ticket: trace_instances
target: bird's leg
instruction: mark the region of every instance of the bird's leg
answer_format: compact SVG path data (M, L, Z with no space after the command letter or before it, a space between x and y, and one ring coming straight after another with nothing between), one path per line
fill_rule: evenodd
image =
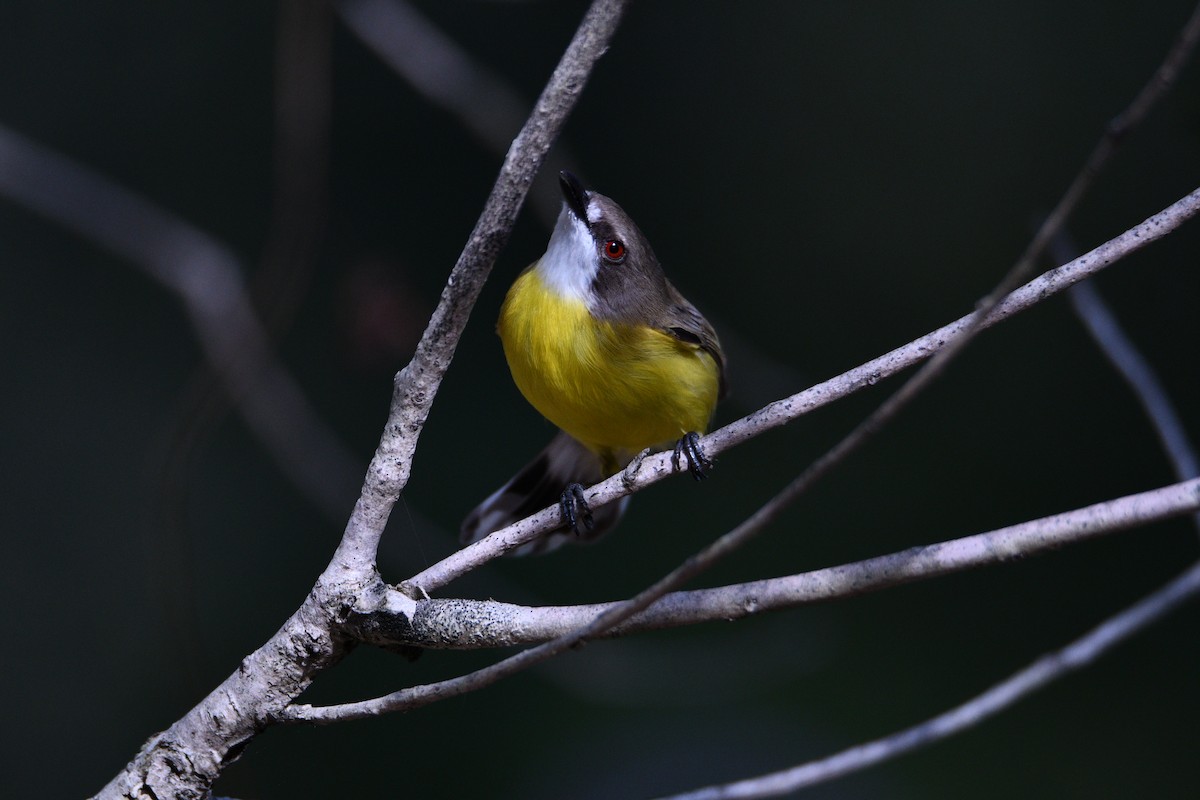
M713 463L705 454L699 442L700 435L694 431L686 433L677 443L672 454L672 466L676 472L681 471L680 461L681 456L686 458L688 469L696 481L706 479L706 470L712 467Z
M594 526L594 521L592 513L584 495L584 487L578 483L569 483L561 494L560 507L563 521L566 527L577 535L581 535L586 531L592 530ZM583 529L580 528L580 521L583 525Z

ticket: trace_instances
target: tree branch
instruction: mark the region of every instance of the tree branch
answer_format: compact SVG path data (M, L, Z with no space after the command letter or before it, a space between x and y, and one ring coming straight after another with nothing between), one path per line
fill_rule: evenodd
M883 738L850 748L832 756L785 770L753 778L669 796L659 800L728 800L732 798L756 798L780 796L867 768L952 736L984 721L1052 682L1089 665L1116 646L1200 593L1200 562L1171 582L1134 605L1111 617L1087 634L1061 649L1043 656L1029 666L965 703L917 725Z
M987 532L819 570L715 588L669 593L632 618L604 633L608 637L736 618L858 595L1032 555L1200 510L1200 478ZM539 643L570 632L617 605L613 603L550 607L529 607L488 600L434 599L419 602L411 615L393 612L400 600L390 588L375 610L351 617L346 624L360 641L385 648L402 645L449 649L477 649ZM329 707L293 706L286 715L289 721L331 721L356 715L360 703Z
M713 456L878 382L931 357L971 326L976 314L969 314L838 376L769 405L702 438L702 447ZM1012 292L981 323L985 329L1033 306L1165 236L1200 212L1200 188L1139 224L1071 262L1047 272ZM405 581L403 585L414 596L434 591L492 559L561 524L560 512L553 506L498 531L462 549ZM588 504L595 507L642 489L673 474L669 452L648 455L636 469L612 477L586 491Z

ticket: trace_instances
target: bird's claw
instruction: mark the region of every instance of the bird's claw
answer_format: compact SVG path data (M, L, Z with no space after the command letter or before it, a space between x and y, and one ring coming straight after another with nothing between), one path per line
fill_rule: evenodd
M695 480L700 481L707 477L706 471L713 466L713 462L705 454L699 442L700 436L695 432L687 432L676 444L672 457L672 466L676 472L681 471L680 458L686 458L688 469Z
M564 489L560 501L560 506L563 522L566 528L581 536L585 531L591 531L594 527L594 517L584 495L584 487L578 483L571 483ZM583 529L579 528L582 521Z

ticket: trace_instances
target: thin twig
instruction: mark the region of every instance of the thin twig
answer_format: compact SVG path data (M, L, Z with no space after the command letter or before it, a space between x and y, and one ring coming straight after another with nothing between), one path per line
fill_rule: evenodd
M1200 478L987 532L815 571L707 589L674 592L663 597L647 609L605 633L606 637L736 618L874 592L908 583L1025 557L1200 510L1200 482ZM488 600L434 599L420 602L410 615L393 612L400 599L384 595L377 609L348 622L358 640L379 646L414 645L429 648L482 649L544 642L579 627L617 605L613 603L554 607L528 607ZM327 708L296 706L289 710L289 719L330 721L366 708L354 704Z
M1173 83L1180 67L1189 57L1200 35L1200 5L1198 5L1162 64L1128 107L1111 123L1076 177L1045 220L1019 259L987 296L978 302L975 313L966 318L963 325L946 339L945 344L910 378L846 436L812 465L776 498L783 507L807 491L809 487L875 436L946 369L949 364L979 332L989 325L989 320L1032 272L1050 242L1065 223L1127 134L1139 123Z
M1200 462L1190 443L1180 416L1153 368L1125 333L1112 311L1092 282L1088 281L1074 286L1068 294L1072 306L1115 369L1122 375L1143 407L1156 432L1176 476L1182 481L1200 475Z
M972 323L975 315L964 316L884 355L790 397L775 402L702 438L706 453L717 455L739 444L891 376L932 356ZM1200 188L1152 217L1068 264L1047 272L1011 293L981 324L986 328L1029 308L1170 233L1200 211ZM406 581L415 597L420 593L415 587L430 593L486 562L560 524L559 511L552 506L452 554ZM590 506L598 506L641 489L673 474L669 453L648 455L634 476L617 475L589 489L586 496Z
M756 798L780 796L867 768L952 736L984 721L1048 684L1091 664L1111 649L1200 593L1200 562L1171 582L1132 606L1111 617L1090 632L1061 649L1043 656L1026 668L963 704L917 725L886 737L853 747L832 756L767 775L669 796L659 800L728 800L732 798Z
M972 701L917 727L885 739L859 746L829 759L749 781L677 796L677 800L707 798L776 796L862 768L955 733L995 713L1048 682L1091 662L1115 643L1132 634L1200 590L1200 563L1180 578L1061 651L1048 656ZM1018 262L980 306L969 326L866 420L807 471L817 475L873 435L876 431L938 374L1033 267L1129 130L1136 126L1169 87L1200 36L1200 9L1198 5L1160 68L1127 109L1115 119L1071 186L1044 222ZM804 474L788 490L804 483Z

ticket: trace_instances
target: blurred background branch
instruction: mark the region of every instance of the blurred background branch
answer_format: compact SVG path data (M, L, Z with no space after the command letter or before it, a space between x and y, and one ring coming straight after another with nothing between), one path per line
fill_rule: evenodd
M0 192L127 261L177 296L184 308L212 368L218 373L249 427L256 432L279 468L309 497L329 511L346 503L344 486L338 486L337 477L354 474L355 460L306 400L302 390L273 355L269 339L250 302L239 261L231 251L200 229L77 163L5 127L0 127Z
M503 156L525 120L529 103L493 70L487 67L420 13L414 5L404 0L341 0L333 5L340 18L355 35L429 102L448 111L488 150ZM555 170L535 176L529 200L546 229L552 229L561 204ZM562 144L556 144L558 159L567 169L574 163Z
M1200 463L1191 444L1180 415L1153 367L1124 330L1098 288L1092 281L1085 281L1071 287L1068 292L1071 308L1080 319L1100 350L1124 380L1137 399L1153 428L1177 478L1182 481L1200 476ZM1055 259L1071 259L1078 250L1065 231L1055 238L1052 249ZM1200 531L1200 514L1195 514L1192 520Z

